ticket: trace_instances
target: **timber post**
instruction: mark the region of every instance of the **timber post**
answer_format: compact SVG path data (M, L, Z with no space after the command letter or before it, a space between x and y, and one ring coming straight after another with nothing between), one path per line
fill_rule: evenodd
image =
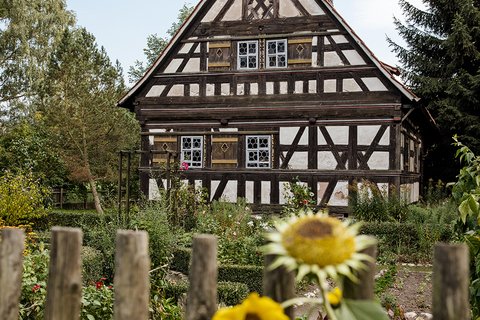
M435 320L466 320L470 319L469 293L469 254L468 247L464 244L446 245L448 244L436 244L434 251L433 280L433 316Z
M274 270L269 270L269 266L275 261L276 255L265 255L265 265L263 279L263 294L271 298L275 301L279 303L295 298L295 275L293 271L288 272L284 266L280 267ZM294 320L295 318L293 306L285 309L284 312L290 319Z
M375 261L377 253L377 245L375 244L363 250L362 253L366 254L373 258L373 261L365 262L367 269L354 272L354 275L358 278L358 282L354 282L347 278L345 278L344 289L344 296L349 299L356 300L374 300L375 270Z
M3 320L14 320L18 319L19 313L19 306L18 302L21 294L21 289L23 266L23 253L25 236L23 230L17 229L4 229L1 234L2 238L0 245L0 314Z
M148 240L148 234L144 231L136 231L118 230L116 238L115 269L114 285L115 289L114 316L114 320L147 320L149 317L149 308L148 310L150 296L149 292L150 288L149 276L150 264Z
M189 274L189 280L190 284L188 294L186 309L186 320L210 320L216 311L217 307L217 277L218 273L217 260L217 237L210 235L196 235L193 239L192 247L191 266Z
M47 286L47 295L45 313L45 320L69 320L80 319L82 286L81 256L82 238L82 230L74 228L53 227L52 231L49 272Z

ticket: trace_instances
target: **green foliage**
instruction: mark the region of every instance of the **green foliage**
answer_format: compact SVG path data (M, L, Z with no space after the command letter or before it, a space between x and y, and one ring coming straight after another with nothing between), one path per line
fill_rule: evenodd
M470 302L474 319L480 317L480 226L480 211L479 207L480 193L480 156L476 156L469 148L460 142L456 136L454 136L455 144L458 148L456 155L464 165L457 177L457 182L453 185L452 194L458 205L458 210L460 215L459 220L461 227L461 234L464 240L469 247L471 260L470 289Z
M83 288L82 297L82 301L81 320L94 320L113 319L114 292L113 287L107 286L103 283L103 279L101 279L94 285L88 285Z
M5 225L13 226L26 225L31 225L35 220L43 217L46 213L45 203L48 196L48 190L40 185L31 173L19 173L15 174L7 170L0 178L0 218Z
M170 267L173 270L180 272L184 274L188 274L189 272L189 267L191 256L192 249L180 247L175 249L173 253L173 258Z
M250 292L255 292L262 293L263 270L263 266L243 265L220 265L218 269L218 279L221 281L236 282L243 283L247 285Z
M480 206L480 156L476 156L469 148L460 142L456 136L454 138L455 144L458 148L456 155L465 166L460 171L457 182L453 185L452 194L454 198L459 204L458 208L460 213L462 222L465 224L469 216L477 220L477 225L479 224Z
M211 204L210 210L205 210L197 214L197 225L196 232L213 234L219 236L218 245L218 258L220 263L227 264L252 264L259 265L263 263L263 255L259 252L258 247L263 244L262 230L268 223L260 216L252 216L252 212L244 199L240 199L235 203L230 203L222 201L216 201Z
M360 187L353 190L356 195L352 200L352 211L354 218L364 221L391 222L401 222L405 221L408 209L408 204L403 200L399 199L394 190L387 190L387 186L381 189L376 185L378 184L365 180L360 185Z
M155 201L152 201L145 204L134 217L131 223L131 228L133 229L144 230L148 232L149 238L149 250L153 269L170 264L172 257L173 251L176 241L176 236L170 226L165 208L159 203Z
M22 281L22 289L20 303L20 319L25 320L33 320L43 318L46 296L46 287L48 275L49 253L41 243L40 246L29 254L25 255L24 259Z
M117 107L116 103L125 90L120 66L112 64L104 48L98 48L94 36L82 28L73 28L65 31L59 44L53 52L48 74L42 93L42 99L39 108L52 137L52 144L58 152L66 166L71 180L80 183L88 183L95 201L96 208L99 213L103 212L97 190L97 181L117 181L118 151L132 148L137 144L138 136L138 123L128 111Z
M170 40L188 17L195 7L189 6L186 3L180 10L176 22L173 22L169 30L167 31L168 37L161 37L156 34L152 34L147 36L147 47L143 49L147 63L137 60L134 62L134 66L130 66L128 73L130 82L135 82L139 80L144 74L147 70L153 64L160 54L168 44Z
M399 1L405 17L405 22L396 19L395 24L406 45L402 47L390 40L390 44L403 66L403 77L421 99L420 103L432 113L441 131L441 135L427 154L426 169L433 176L451 181L456 173L458 166L450 156L453 150L450 144L450 137L457 132L461 140L470 146L476 153L480 152L480 120L479 116L480 94L480 45L478 41L480 37L480 3L476 0L423 0L426 10L418 9L406 0Z
M293 214L299 212L299 210L305 210L312 209L316 204L316 200L312 198L314 197L314 193L310 189L307 184L303 183L296 179L296 180L285 185L285 201L286 203L282 211L283 214Z
M219 281L217 287L218 297L220 302L228 306L236 305L242 302L248 295L249 291L248 286L242 283L229 282L225 282ZM188 292L188 282L184 281L174 283L169 283L164 287L165 292L165 296L174 300L174 301L178 301L182 296Z
M4 134L0 135L0 171L8 169L14 172L31 172L36 177L40 178L42 183L50 187L62 184L66 176L63 164L58 154L51 146L47 128L43 124L41 119L36 119L31 123L24 121L10 127Z
M85 284L91 284L97 281L103 274L103 269L104 259L102 253L98 250L87 246L83 246L81 251L82 267L82 279Z
M375 283L374 292L377 297L379 297L385 293L388 289L392 287L395 281L395 278L397 274L397 267L395 264L391 264L387 266L387 269L385 273L375 281Z
M28 2L20 0L0 1L0 119L1 117L1 109L7 101L7 110L9 121L15 117L12 109L31 97L44 79L45 70L50 58L51 53L66 27L73 25L75 21L74 15L66 9L66 0L29 0Z
M33 226L35 230L44 230L42 231L50 230L53 226L76 227L88 230L96 226L105 219L109 220L111 217L107 215L106 217L100 215L93 210L87 211L89 210L76 210L52 209L46 215L41 218L36 220L34 226Z

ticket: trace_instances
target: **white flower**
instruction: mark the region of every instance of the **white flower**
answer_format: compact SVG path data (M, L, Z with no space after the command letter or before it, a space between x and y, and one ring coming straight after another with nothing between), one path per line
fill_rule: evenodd
M253 221L249 221L247 224L248 226L253 227L254 226L254 222Z

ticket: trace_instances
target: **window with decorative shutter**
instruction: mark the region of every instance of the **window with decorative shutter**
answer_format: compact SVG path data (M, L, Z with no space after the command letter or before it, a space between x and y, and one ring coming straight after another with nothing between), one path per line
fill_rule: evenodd
M212 139L212 168L236 168L238 164L237 156L238 144L238 136L226 135L224 136L214 136Z
M209 42L209 48L208 69L210 71L221 71L230 70L231 66L231 43L227 41L228 42Z
M291 67L306 67L311 66L312 62L312 38L288 38L288 65Z
M162 136L158 137L158 136L154 138L154 143L153 150L158 151L163 151L176 153L178 149L178 141L176 136ZM153 161L154 165L165 164L167 161L168 154L153 154Z

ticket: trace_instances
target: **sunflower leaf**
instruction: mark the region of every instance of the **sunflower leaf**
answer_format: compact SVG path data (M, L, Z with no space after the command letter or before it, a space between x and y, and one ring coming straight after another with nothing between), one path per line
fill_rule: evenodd
M338 319L347 320L387 320L389 319L386 313L378 302L367 300L354 300L344 299L341 304L340 307L335 310L335 313Z

